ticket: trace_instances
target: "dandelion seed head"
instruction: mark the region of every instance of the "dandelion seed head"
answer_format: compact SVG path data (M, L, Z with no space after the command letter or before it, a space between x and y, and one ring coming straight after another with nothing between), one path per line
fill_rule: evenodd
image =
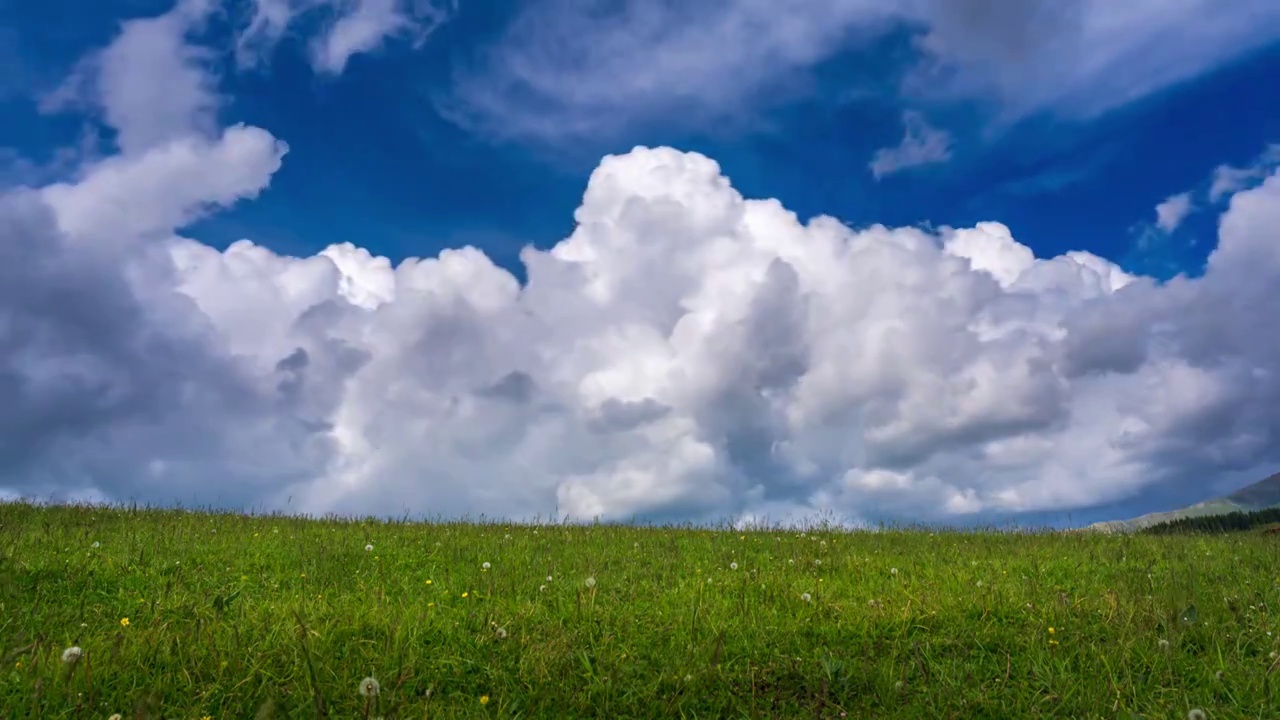
M374 549L372 544L366 544L365 548L366 552L370 552Z
M549 583L553 581L553 577L552 575L548 575L546 578L546 582L548 582Z
M801 594L801 597L802 601L806 602L810 602L811 600L811 594L806 592Z
M83 652L81 648L77 646L72 646L67 648L62 652L61 657L62 662L66 664L73 664L77 662L81 659Z
M596 581L594 577L587 577L584 584L588 588L592 588L596 585Z
M495 631L495 636L500 640L507 638L508 634L506 630L502 627L498 627Z
M1158 641L1158 647L1162 650L1167 650L1170 646L1169 641L1161 637Z
M491 564L487 561L482 563L482 570L486 571L490 569L491 568Z
M731 570L737 570L739 565L735 562L731 562L729 566Z
M539 588L539 592L544 592L546 589L546 585L540 585Z
M375 697L379 694L380 686L378 682L374 677L370 676L360 681L359 688L359 693L363 696L369 698Z
M898 568L894 567L890 569L890 574L893 575L897 575L898 573Z
M91 544L91 547L95 549L100 547L100 543L101 542L95 541Z
M1204 711L1197 708L1189 711L1187 715L1188 720L1206 720L1206 715Z

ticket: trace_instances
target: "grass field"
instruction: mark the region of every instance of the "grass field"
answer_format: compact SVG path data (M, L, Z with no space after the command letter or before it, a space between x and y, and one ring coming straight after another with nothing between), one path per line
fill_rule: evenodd
M1280 718L1277 668L1280 540L1259 535L1163 537L1068 534L698 530L607 526L427 524L324 520L165 511L0 504L0 718L227 718L279 717L768 718L1188 718ZM360 692L369 676L377 681L377 695Z

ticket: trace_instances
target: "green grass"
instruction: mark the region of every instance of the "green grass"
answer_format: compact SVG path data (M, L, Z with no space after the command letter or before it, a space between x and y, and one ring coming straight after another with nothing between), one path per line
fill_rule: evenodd
M164 511L0 504L0 718L106 718L110 713L171 718L333 717L716 718L1182 718L1198 707L1211 719L1280 717L1276 667L1280 541L1259 535L1153 537L1124 535L797 531L748 532L611 526L521 526L320 520ZM372 703L357 692L366 675L382 688ZM78 664L62 663L62 650L75 644L85 652Z

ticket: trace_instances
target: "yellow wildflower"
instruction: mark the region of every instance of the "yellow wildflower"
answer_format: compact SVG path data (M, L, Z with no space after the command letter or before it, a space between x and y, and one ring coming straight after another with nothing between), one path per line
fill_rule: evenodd
M487 705L490 699L488 695L482 695L480 699L480 703L483 705Z
M130 625L130 621L128 617L125 617L121 619L120 623L123 627L127 627Z

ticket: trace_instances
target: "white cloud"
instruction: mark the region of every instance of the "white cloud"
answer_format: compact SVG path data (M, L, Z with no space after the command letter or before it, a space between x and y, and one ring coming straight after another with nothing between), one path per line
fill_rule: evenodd
M1215 203L1232 194L1259 182L1280 165L1280 144L1271 144L1262 153L1245 167L1236 167L1224 164L1215 168L1208 194L1209 201Z
M72 181L0 196L0 494L224 504L281 510L582 517L738 518L743 523L778 512L845 516L851 523L881 515L900 519L965 519L976 514L1071 510L1140 496L1154 489L1194 497L1214 485L1258 478L1280 465L1280 340L1268 328L1278 308L1280 173L1235 186L1204 276L1160 285L1080 251L1039 259L999 222L931 233L912 228L850 229L830 217L802 222L775 200L745 200L712 160L665 147L605 157L590 178L571 235L547 251L526 248L524 286L475 247L395 265L349 243L304 259L280 255L244 239L222 251L173 234L205 213L257 196L268 187L288 148L263 128L210 126L208 71L168 68L175 101L156 120L135 112L143 101L105 76L144 72L147 59L192 57L175 23L127 26L118 43L163 50L117 54L131 59L100 78L96 99L124 138L121 154L92 162ZM772 57L807 58L805 21ZM722 18L726 38L745 30Z
M907 111L903 116L905 131L903 138L897 146L884 148L877 151L868 166L877 179L914 167L943 162L950 159L952 138L949 133L930 126L919 112Z
M27 494L82 494L322 512L543 515L747 520L778 512L962 520L974 513L1069 510L1175 488L1192 496L1207 479L1260 476L1280 462L1280 341L1257 331L1275 313L1280 257L1268 234L1280 219L1280 176L1234 196L1204 278L1157 285L1086 253L1038 259L997 222L932 234L910 228L852 230L827 217L803 224L774 200L744 200L709 158L658 147L605 158L590 179L571 235L549 251L526 248L527 286L472 247L393 265L350 244L294 259L242 240L223 251L164 233L197 210L252 196L264 187L283 150L265 131L232 127L213 143L170 146L88 171L82 183L45 189L55 216L42 219L37 200L8 198L0 208L5 274L0 306L23 329L0 356L0 384L19 400L0 412L0 488ZM153 198L125 213L105 210L123 199ZM139 232L152 242L123 242Z
M1177 229L1194 208L1190 191L1171 196L1156 206L1156 227L1166 233L1171 233Z
M730 0L714 3L626 0L615 3L530 0L500 38L458 70L454 89L439 100L441 111L459 124L502 138L565 146L585 138L612 140L623 130L653 121L706 123L740 118L748 105L766 105L788 93L809 91L798 75L846 50L860 48L906 22L921 28L922 64L909 74L904 90L909 96L933 99L981 96L999 99L1002 120L1010 121L1042 109L1087 118L1193 77L1280 38L1280 5L1268 0L1241 0L1226 6L1211 0L1162 0L1055 2L1048 0Z
M237 39L237 59L242 67L255 65L263 61L293 24L307 14L330 16L325 30L311 42L311 64L317 72L335 75L341 74L353 56L378 50L388 38L406 37L419 44L442 24L450 19L457 10L456 0L252 0L253 14Z
M200 28L215 7L212 0L180 0L169 13L154 17L130 20L122 24L121 32L108 47L87 57L61 87L43 103L45 110L52 111L87 106L99 109L107 125L117 131L116 143L124 153L142 152L157 145L198 132L209 133L215 130L219 98L216 91L217 78L212 71L213 54L188 42L188 35Z

